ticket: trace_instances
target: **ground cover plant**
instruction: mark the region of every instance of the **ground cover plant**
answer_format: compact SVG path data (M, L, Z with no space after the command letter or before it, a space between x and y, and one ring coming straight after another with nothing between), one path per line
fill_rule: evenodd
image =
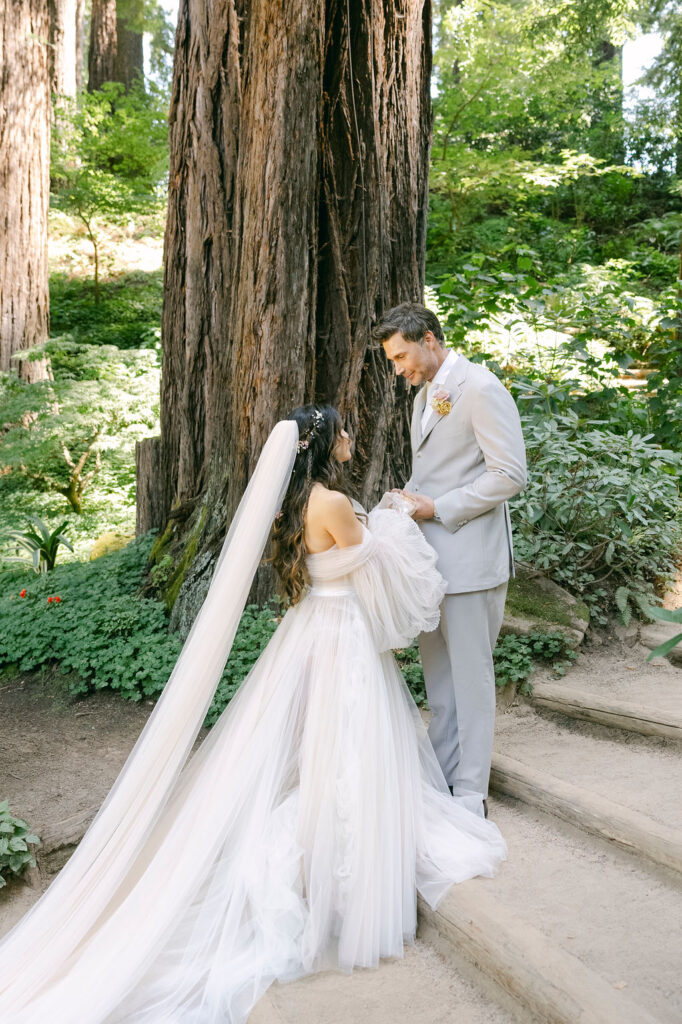
M40 841L38 837L34 835L27 822L14 816L10 809L8 800L0 800L0 889L7 884L7 875L21 876L27 867L35 867L36 863L34 851L30 848L39 845Z

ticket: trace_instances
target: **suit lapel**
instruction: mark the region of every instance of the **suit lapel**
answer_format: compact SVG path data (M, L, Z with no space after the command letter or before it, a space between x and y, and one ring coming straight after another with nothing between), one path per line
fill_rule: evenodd
M443 385L450 393L451 410L448 416L452 414L452 410L462 394L462 386L465 379L468 365L468 360L460 354L445 380ZM421 446L437 424L447 417L437 414L432 414L427 422L425 430L421 433L421 412L419 423L420 429L417 447ZM422 400L421 410L423 413L424 400ZM424 399L426 390L424 389Z
M415 452L422 440L421 425L421 421L425 403L427 387L424 385L417 394L414 401L413 408L411 428L411 437L412 447Z

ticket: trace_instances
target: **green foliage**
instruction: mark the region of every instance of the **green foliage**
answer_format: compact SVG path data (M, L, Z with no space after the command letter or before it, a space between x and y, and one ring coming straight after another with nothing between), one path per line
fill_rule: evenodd
M8 872L18 876L29 866L34 867L36 863L34 854L30 847L41 844L39 838L33 834L28 824L22 819L14 817L11 812L7 800L1 800L0 805L0 889L6 885L6 880L5 876Z
M421 662L418 647L415 645L409 648L398 650L394 652L398 664L408 687L416 704L420 707L426 707L428 704Z
M573 592L579 593L588 604L592 615L601 621L617 590L632 605L638 605L652 594L654 581L660 583L673 575L676 552L682 540L682 529L678 518L681 455L652 446L649 439L629 431L625 436L580 422L576 416L555 418L527 417L523 422L528 456L529 481L524 493L511 504L515 533L515 553L518 560L539 569Z
M534 661L549 663L556 675L561 676L577 657L576 652L571 648L565 635L559 631L548 631L536 630L522 636L511 634L504 635L498 640L494 652L495 677L496 685L500 687L512 682L520 683L520 691L524 693L530 692L530 687L527 681L531 673Z
M10 530L6 538L16 546L17 550L22 549L30 554L35 572L46 572L54 569L59 547L63 545L73 552L72 545L62 532L68 524L66 520L52 532L39 516L27 516L30 528L24 532Z
M134 501L134 443L157 429L159 373L156 352L122 351L111 346L82 345L67 337L53 339L31 350L49 356L54 379L28 383L13 372L0 375L0 408L3 422L0 439L0 493L15 486L17 477L21 478L24 488L60 494L66 499L71 510L79 514L83 511L85 493L105 467L115 480L114 486L129 485Z
M93 247L95 278L95 298L99 301L99 234L104 222L121 223L134 215L162 208L165 202L168 162L167 95L152 83L146 88L140 83L126 91L121 84L112 82L93 92L85 92L75 101L60 106L52 134L51 172L52 186L52 207L75 215L84 227Z
M0 669L25 672L57 664L64 674L72 673L70 691L78 695L105 688L119 691L127 700L158 696L169 676L181 647L180 639L167 631L167 617L163 604L137 595L152 539L149 535L120 550L87 563L74 562L57 567L46 577L12 571L0 574ZM21 589L27 590L24 599L19 596Z
M427 252L427 301L438 310L450 343L495 371L516 398L523 415L530 462L530 486L513 504L518 557L583 597L599 622L613 609L626 618L667 581L680 541L679 460L670 453L682 449L682 290L678 281L682 224L679 150L679 92L682 52L675 41L680 15L664 0L645 12L629 0L587 0L550 6L525 0L490 5L483 0L443 1L437 6L436 88ZM635 31L634 20L660 31L665 47L646 81L660 92L654 101L638 101L638 113L624 120L619 47ZM666 106L668 124L655 120Z
M115 346L122 349L149 349L160 350L160 327L163 284L163 271L138 272L120 275L100 283L100 303L94 303L91 289L81 279L63 274L53 274L50 279L50 322L53 335L68 335L79 343Z
M667 622L678 623L682 623L682 608L670 610L659 607L645 606L643 611L651 618ZM647 660L651 660L658 656L665 656L675 647L682 643L682 631L667 640L662 644L653 649L649 655Z
M69 692L83 696L96 690L109 689L130 700L157 699L169 677L183 645L178 635L168 632L168 615L163 603L143 596L139 592L154 537L150 534L92 562L58 565L47 579L22 569L0 573L0 672L29 672L56 665L69 679ZM206 725L214 724L267 643L278 624L280 611L273 603L262 608L252 605L246 607L236 634L232 650L206 718Z

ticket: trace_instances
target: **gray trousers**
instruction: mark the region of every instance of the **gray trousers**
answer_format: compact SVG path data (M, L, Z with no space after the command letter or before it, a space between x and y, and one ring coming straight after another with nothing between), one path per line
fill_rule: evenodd
M494 736L495 700L495 684L492 654L502 622L507 588L505 581L495 588L459 594L447 594L443 600L439 627L433 632L420 634L419 644L429 705L433 715L429 728L429 736L447 783L453 788L453 795L472 811L483 815L482 800L487 797Z

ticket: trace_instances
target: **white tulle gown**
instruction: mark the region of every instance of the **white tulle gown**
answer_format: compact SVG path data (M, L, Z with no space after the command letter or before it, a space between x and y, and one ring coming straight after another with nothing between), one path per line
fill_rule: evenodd
M507 853L497 826L461 807L451 798L422 721L389 649L407 645L420 631L436 628L444 583L435 568L435 555L411 519L391 510L372 511L361 544L308 556L311 590L286 616L230 705L181 775L170 800L116 898L63 969L62 975L21 1016L22 1024L236 1024L244 1020L272 980L288 980L322 968L376 967L381 957L399 956L416 931L416 891L434 908L451 885L477 875L492 876Z

